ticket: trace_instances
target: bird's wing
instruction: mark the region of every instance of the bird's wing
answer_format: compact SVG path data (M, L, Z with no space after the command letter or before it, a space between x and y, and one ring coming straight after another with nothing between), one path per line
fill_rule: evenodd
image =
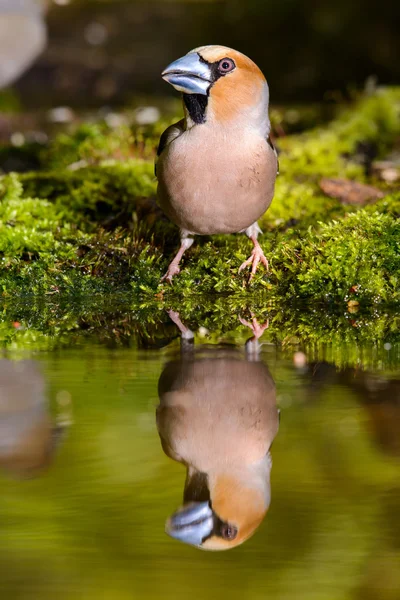
M273 151L277 159L277 174L279 174L279 160L277 151L270 137L268 135L267 142Z
M158 159L161 154L165 148L185 131L185 121L183 118L182 120L168 127L161 135L157 151L155 162L155 174L157 177L157 165Z

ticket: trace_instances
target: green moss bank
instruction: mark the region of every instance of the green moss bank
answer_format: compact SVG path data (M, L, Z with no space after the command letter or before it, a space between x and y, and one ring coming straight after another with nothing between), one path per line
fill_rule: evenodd
M251 251L250 242L242 235L198 239L184 259L180 276L171 285L159 283L178 242L177 230L159 213L154 200L156 184L152 159L159 135L166 123L135 131L126 127L111 129L103 125L85 125L69 135L63 133L40 154L41 170L26 174L11 174L0 178L0 290L4 301L33 297L78 299L109 294L135 297L138 306L164 307L178 304L183 311L196 304L199 295L229 297L231 310L237 312L254 297L258 307L278 312L284 306L319 306L321 315L328 306L351 308L396 305L400 302L399 274L400 270L400 194L395 187L374 181L370 176L364 148L373 149L373 156L383 157L395 147L400 135L400 89L387 89L360 100L328 125L299 135L279 139L280 171L273 205L260 222L265 233L260 239L270 262L270 273L260 269L251 285L247 285L247 273L238 275L238 267ZM318 184L322 176L342 177L379 185L386 195L381 201L364 207L344 204L323 194Z

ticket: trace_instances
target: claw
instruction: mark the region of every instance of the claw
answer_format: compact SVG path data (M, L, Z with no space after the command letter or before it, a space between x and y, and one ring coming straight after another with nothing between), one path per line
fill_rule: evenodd
M255 238L251 238L253 242L254 246L250 258L243 262L239 269L239 273L244 269L251 265L251 271L250 276L248 281L250 283L254 276L256 272L258 266L260 262L264 265L268 273L269 268L269 264L267 258L266 258L260 245Z
M171 283L174 276L179 274L180 272L179 264L182 257L186 250L191 246L193 242L193 238L187 237L183 237L181 243L179 250L169 266L166 274L161 278L161 282L167 281Z
M180 273L180 269L177 265L172 262L169 266L167 272L161 279L161 282L167 281L168 283L172 283L172 280L174 276L179 274Z
M269 320L267 319L266 323L260 325L257 320L254 316L252 312L251 314L252 318L252 322L247 321L241 317L239 315L239 319L241 323L241 324L251 329L253 333L254 337L253 340L258 340L269 326Z

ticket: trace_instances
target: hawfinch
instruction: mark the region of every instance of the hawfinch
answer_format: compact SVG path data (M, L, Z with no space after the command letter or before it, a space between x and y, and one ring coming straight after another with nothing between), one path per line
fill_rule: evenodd
M226 234L244 232L253 242L254 247L250 258L242 264L239 271L251 265L251 280L260 261L268 270L268 262L257 240L260 229L256 221L267 211L273 197L278 165L276 152L269 138L270 124L268 115L269 89L264 76L254 62L239 52L223 46L205 46L193 50L167 67L162 74L162 78L183 94L184 119L169 127L161 136L156 161L156 174L158 178L158 201L164 212L180 229L181 246L163 279L170 281L179 271L179 263L184 253L192 244L194 235Z
M170 458L184 464L187 470L184 492L183 506L168 519L165 532L177 539L205 550L225 550L237 546L253 535L267 512L270 502L270 474L272 463L269 450L279 426L279 419L274 382L266 366L258 360L254 347L255 341L249 342L252 347L245 358L238 349L213 347L196 351L188 341L192 332L181 326L177 313L170 314L182 331L182 352L179 360L167 364L159 379L160 404L157 410L157 425L163 449Z

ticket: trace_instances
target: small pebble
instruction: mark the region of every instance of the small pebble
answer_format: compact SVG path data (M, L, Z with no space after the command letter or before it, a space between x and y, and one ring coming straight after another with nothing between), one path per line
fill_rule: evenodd
M293 362L297 369L298 368L303 368L307 365L307 360L306 355L302 352L299 351L294 353L293 358Z
M65 390L62 390L56 393L56 400L59 405L62 406L66 406L70 404L71 402L71 393Z
M65 106L60 106L52 109L47 112L47 117L50 122L57 123L68 123L74 120L75 115L73 110L69 107Z
M24 145L25 141L25 136L20 132L14 132L11 136L10 140L12 145L15 147L20 147Z
M106 27L102 23L96 22L92 22L85 28L84 35L85 39L88 44L95 46L99 46L104 44L107 40L108 36L108 32Z
M158 121L160 117L160 112L158 108L150 106L146 107L140 107L136 109L134 116L135 122L140 125L152 124Z

